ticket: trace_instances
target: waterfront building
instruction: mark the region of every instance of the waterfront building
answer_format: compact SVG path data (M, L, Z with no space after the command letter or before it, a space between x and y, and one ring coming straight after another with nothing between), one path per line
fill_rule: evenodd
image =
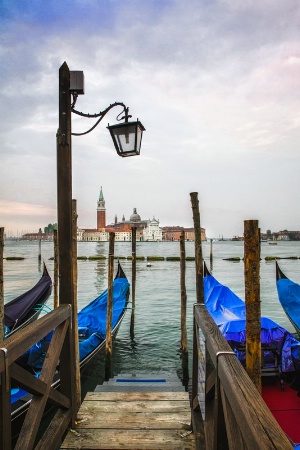
M181 232L184 231L186 240L191 241L195 241L195 235L194 228L188 228L177 226L160 227L160 221L154 217L151 219L142 219L138 213L137 208L133 208L133 212L127 221L124 214L121 221L118 221L117 214L113 223L106 225L106 207L102 187L101 185L99 197L97 201L96 216L96 221L97 227L92 229L77 227L77 241L96 241L105 242L109 240L109 232L115 232L115 241L132 241L132 228L136 227L136 241L157 242L164 240L167 241L179 241ZM37 240L41 238L43 240L53 240L53 233L29 233L22 236L22 239L33 240ZM206 241L205 229L201 227L201 240Z
M162 239L165 241L178 241L180 240L180 236L183 230L185 233L185 240L190 241L194 241L195 239L195 232L194 228L187 228L179 226L164 226L166 227L162 227ZM201 241L206 241L206 231L205 229L201 227Z
M109 232L115 232L115 241L132 241L132 227L136 227L136 241L162 241L162 230L159 224L159 220L152 218L154 219L142 220L135 207L128 221L126 220L124 214L121 221L119 222L116 214L114 223L106 225L106 212L105 201L102 188L102 185L97 203L97 229L89 229L77 228L77 241L109 241Z

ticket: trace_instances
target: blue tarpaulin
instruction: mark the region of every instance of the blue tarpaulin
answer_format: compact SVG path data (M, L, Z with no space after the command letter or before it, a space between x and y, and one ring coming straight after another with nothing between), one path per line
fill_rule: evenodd
M287 315L298 330L300 330L300 285L294 282L287 278L281 278L276 282L278 295L281 304Z
M245 359L245 351L242 349L246 342L246 313L245 302L231 291L229 288L221 284L211 275L204 276L204 296L206 306L224 336L236 353L242 363ZM272 351L264 351L264 360L266 367L271 367L275 365L274 351L278 356L282 372L291 372L296 370L294 362L295 357L297 366L297 360L300 354L300 343L292 334L272 320L266 317L261 317L261 340L262 346L268 346L272 348Z

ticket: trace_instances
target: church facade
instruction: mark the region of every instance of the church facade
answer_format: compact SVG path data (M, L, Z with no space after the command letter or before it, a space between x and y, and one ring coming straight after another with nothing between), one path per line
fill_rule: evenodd
M132 228L136 227L136 241L162 241L162 229L159 225L159 220L156 219L142 220L135 207L133 210L133 214L126 221L124 214L121 221L119 222L116 215L114 223L106 225L106 213L105 200L103 194L102 187L101 187L98 201L97 202L97 229L82 229L78 228L77 233L77 241L108 241L110 232L115 232L115 241L132 241Z

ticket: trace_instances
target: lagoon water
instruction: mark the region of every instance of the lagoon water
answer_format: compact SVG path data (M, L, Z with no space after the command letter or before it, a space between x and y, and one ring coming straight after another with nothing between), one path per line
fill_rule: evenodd
M137 242L137 255L145 257L145 261L137 261L135 328L135 339L131 341L129 332L131 310L129 309L122 323L113 347L113 375L131 373L135 371L149 373L164 371L177 372L181 377L180 326L180 261L153 261L151 267L146 267L146 256L180 256L179 242ZM16 261L4 260L4 284L5 302L9 301L33 286L42 274L38 262L39 242L5 241L4 256L18 256L26 259ZM295 256L300 257L300 242L287 242L281 241L276 246L261 242L261 314L266 315L290 331L294 331L278 301L275 279L275 261L265 261L266 256L290 257ZM243 258L244 248L243 242L223 241L214 241L213 246L213 262L212 273L219 281L227 286L244 300L244 262L228 262L224 258L238 257ZM82 308L107 288L107 265L108 259L92 261L78 260L78 310ZM195 261L186 261L187 315L188 343L190 349L192 342L192 311L195 300ZM103 354L100 353L87 367L83 374L83 392L90 391L103 382L104 376ZM108 242L78 242L78 256L108 255ZM300 283L300 259L283 259L278 262L284 273L294 281ZM45 262L53 279L53 255L54 251L52 242L42 242L42 258ZM126 257L131 255L131 242L115 242L115 256ZM121 259L122 267L131 283L131 260ZM202 246L203 256L209 268L210 242L204 242ZM186 256L194 256L194 242L186 242ZM53 294L47 304L53 307Z

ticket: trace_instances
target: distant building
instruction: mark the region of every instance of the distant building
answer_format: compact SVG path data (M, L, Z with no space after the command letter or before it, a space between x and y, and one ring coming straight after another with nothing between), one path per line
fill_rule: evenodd
M44 241L53 241L53 233L27 233L21 236L20 240L35 241L41 240Z
M152 218L154 219L142 220L135 207L133 213L127 221L124 215L119 223L116 214L114 223L106 225L106 213L105 202L102 189L101 187L99 198L97 202L97 229L86 229L78 228L77 233L77 241L109 241L109 232L115 232L115 241L132 241L132 228L136 226L136 241L162 241L162 230L159 225L159 220Z
M163 240L168 241L178 241L180 240L180 236L183 230L185 233L185 240L195 241L195 232L194 228L188 228L177 226L167 226L162 228L163 236ZM206 241L206 231L205 229L201 227L201 241Z
M265 240L284 241L299 241L300 239L300 231L291 231L285 230L277 232L271 232L271 230L267 230L267 233L261 233L261 239Z
M195 241L195 235L194 228L188 228L177 226L172 226L160 227L160 221L154 217L151 219L141 219L135 207L128 221L123 214L122 221L118 221L116 214L114 223L106 225L106 209L102 186L101 187L99 197L97 201L96 218L97 227L92 229L84 228L77 228L77 241L97 241L104 242L109 241L109 232L115 232L115 241L132 241L132 228L136 227L136 240L148 242L171 241L179 241L182 231L184 231L186 240ZM53 240L53 233L28 233L23 235L21 239L26 240ZM205 228L201 228L201 240L204 241L206 240Z

